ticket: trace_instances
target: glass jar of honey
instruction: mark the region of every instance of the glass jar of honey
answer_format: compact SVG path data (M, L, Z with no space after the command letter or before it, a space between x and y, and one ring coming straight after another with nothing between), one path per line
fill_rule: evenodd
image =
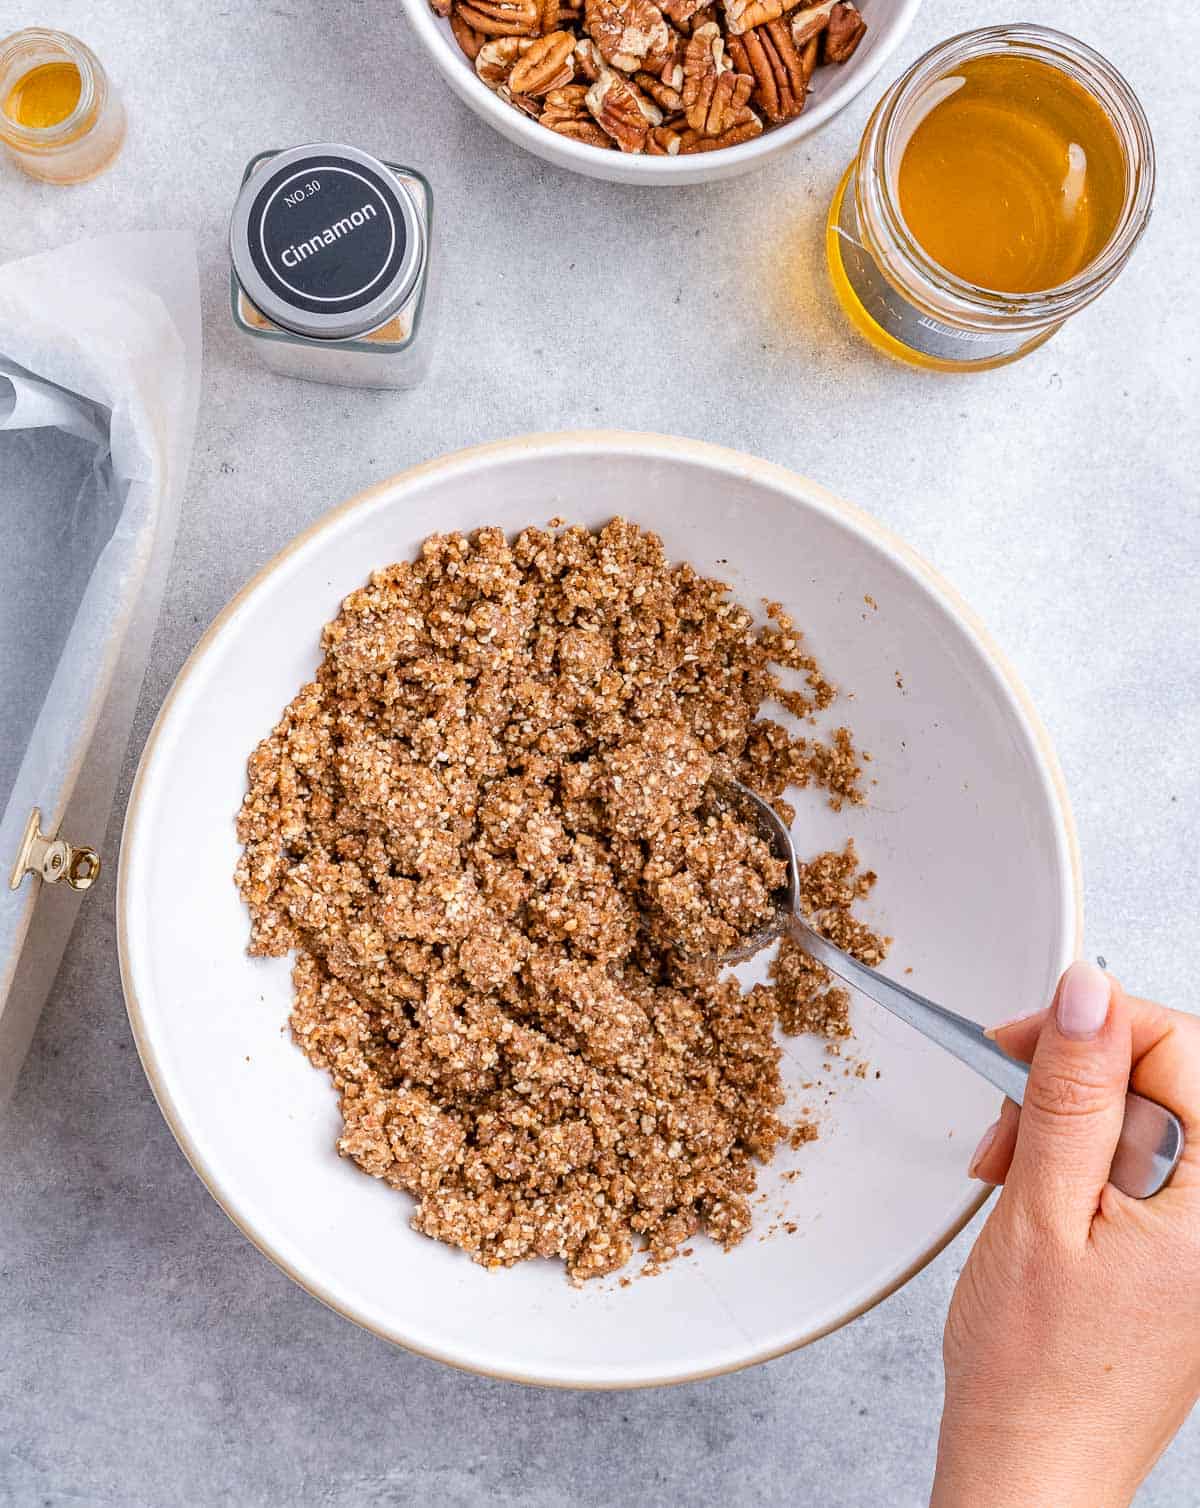
M126 132L123 105L97 58L82 42L66 33L43 28L27 28L0 41L0 140L16 163L33 177L57 184L81 183L107 169L119 152Z
M1109 63L1081 42L1056 31L1030 24L983 29L950 39L924 55L886 92L867 125L857 157L840 183L828 216L826 246L833 286L850 321L877 349L915 366L956 371L987 369L1015 360L1042 344L1071 316L1103 292L1124 267L1149 219L1155 176L1154 150L1147 119L1129 85Z

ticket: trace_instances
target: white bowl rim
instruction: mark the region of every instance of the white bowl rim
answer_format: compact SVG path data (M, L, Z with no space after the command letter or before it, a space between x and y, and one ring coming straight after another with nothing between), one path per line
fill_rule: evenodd
M536 1386L596 1391L678 1385L734 1372L786 1355L840 1329L904 1286L961 1232L993 1193L986 1185L971 1194L960 1211L906 1269L836 1319L799 1333L787 1342L722 1365L660 1378L575 1381L544 1378L512 1369L483 1368L427 1345L416 1345L400 1330L374 1322L326 1283L303 1273L256 1231L251 1214L239 1207L196 1147L174 1104L155 1055L136 990L128 929L144 790L158 743L178 699L213 644L280 567L297 553L312 549L360 508L386 504L393 495L426 478L481 470L535 453L577 456L619 453L651 459L674 459L765 483L795 506L821 512L880 549L925 593L934 597L968 638L974 640L1005 698L1038 753L1037 769L1050 805L1057 812L1066 860L1062 904L1074 923L1073 952L1078 956L1083 934L1082 874L1077 832L1061 768L1050 738L1017 673L993 637L955 588L897 535L855 505L786 467L708 442L634 431L580 430L529 434L461 449L401 471L326 511L264 564L215 617L186 660L162 704L143 748L125 814L118 871L116 912L119 961L127 1012L139 1057L160 1110L191 1167L237 1230L308 1294L367 1331L422 1356L479 1376Z
M733 176L771 158L819 129L872 82L910 30L923 0L896 0L889 13L886 32L880 29L880 40L856 67L848 67L836 86L809 109L784 124L766 129L753 140L713 153L681 157L653 157L642 154L620 154L620 173L608 173L597 163L598 149L548 131L503 101L472 73L463 74L460 66L465 60L427 0L401 0L405 15L449 87L503 135L546 160L588 175L625 183L664 184L701 181L701 164L710 165L714 156L719 157L720 176Z

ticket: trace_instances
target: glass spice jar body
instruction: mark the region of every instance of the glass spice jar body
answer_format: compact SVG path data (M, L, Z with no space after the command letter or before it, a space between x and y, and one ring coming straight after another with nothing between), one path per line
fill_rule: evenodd
M947 371L985 370L1017 360L1045 342L1073 315L1102 293L1123 269L1149 220L1155 179L1154 149L1148 122L1130 86L1106 60L1075 38L1037 25L1015 25L979 30L950 39L921 57L884 95L868 123L857 156L838 186L827 218L826 249L832 283L845 313L858 331L882 352L914 366ZM1031 59L1062 71L1100 106L1119 143L1125 170L1124 200L1111 236L1093 260L1061 286L1030 293L999 292L976 286L940 266L913 237L901 214L898 189L900 161L928 91L970 60L1004 55Z
M414 387L425 376L431 351L433 314L432 189L421 173L342 144L315 144L260 153L248 163L231 222L231 300L234 325L264 364L285 376L343 386L395 389Z
M67 33L44 28L27 28L0 41L0 140L16 164L32 177L62 185L84 182L105 170L116 159L124 140L126 125L123 105L97 58L86 45ZM62 101L61 110L53 107L55 94Z

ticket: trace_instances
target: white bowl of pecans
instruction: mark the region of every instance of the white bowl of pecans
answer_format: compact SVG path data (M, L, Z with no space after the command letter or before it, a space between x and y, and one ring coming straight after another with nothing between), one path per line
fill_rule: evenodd
M558 165L597 178L626 183L683 184L734 176L762 164L821 126L868 85L909 29L921 0L663 0L403 0L411 25L458 97L509 140Z

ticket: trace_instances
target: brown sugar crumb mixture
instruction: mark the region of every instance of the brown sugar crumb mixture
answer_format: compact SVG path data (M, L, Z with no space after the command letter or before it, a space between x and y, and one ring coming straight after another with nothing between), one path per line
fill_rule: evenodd
M240 812L237 881L252 918L250 953L277 957L295 949L293 1038L338 1089L344 1125L339 1153L416 1200L413 1227L494 1267L536 1256L561 1258L574 1281L613 1272L641 1244L661 1263L700 1231L728 1247L747 1234L757 1169L787 1136L775 1028L847 1036L847 996L796 947L782 948L771 984L744 991L715 956L766 921L783 870L761 839L707 799L710 776L733 776L773 799L790 786L822 786L834 806L861 800L858 757L844 728L827 744L758 715L768 698L808 717L835 697L784 611L772 603L764 628L715 581L666 560L660 539L619 518L600 531L527 529L511 545L498 528L429 538L418 559L379 570L323 631L324 661L249 761L249 789ZM802 893L819 926L870 963L885 947L850 911L872 883L849 848L804 866ZM802 690L783 688L773 666L798 672Z

